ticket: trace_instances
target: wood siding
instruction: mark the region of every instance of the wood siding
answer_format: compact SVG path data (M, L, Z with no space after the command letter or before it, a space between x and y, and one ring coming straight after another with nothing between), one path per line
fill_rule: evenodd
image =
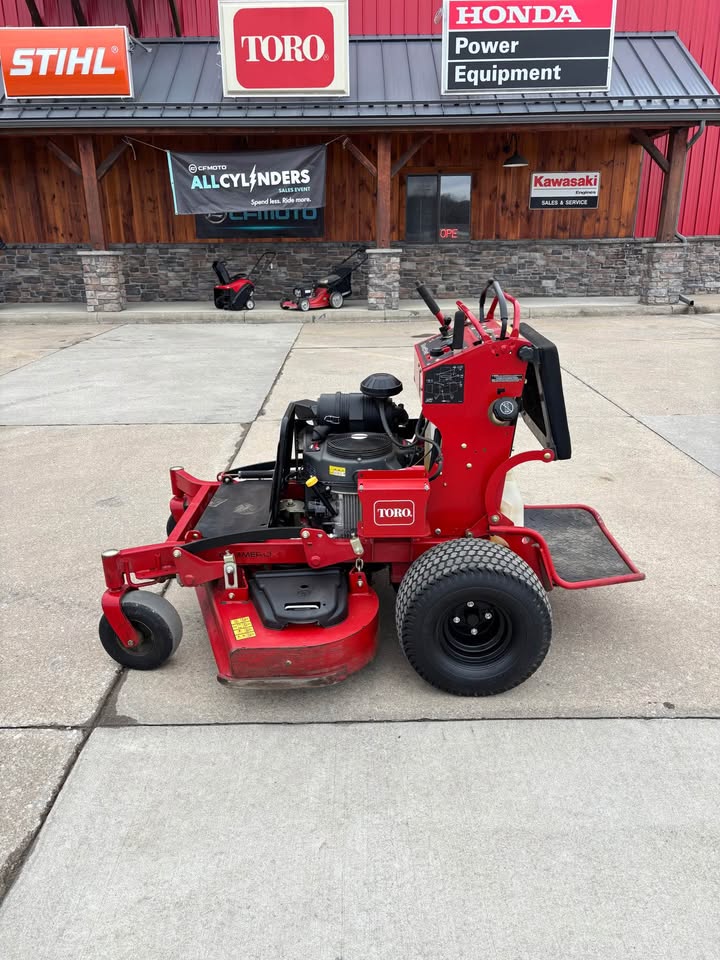
M529 239L631 237L639 179L641 148L631 142L627 131L607 130L523 131L518 143L530 166L506 171L502 166L504 135L495 132L433 135L392 182L392 236L396 241L404 238L406 175L427 172L460 172L473 174L472 231L473 239ZM81 179L50 151L44 138L10 138L0 140L0 236L12 243L87 243L89 238ZM196 241L194 217L173 214L167 164L164 152L136 142L119 159L99 185L107 243L186 243ZM329 145L325 240L372 243L375 239L375 181L368 171L337 141ZM599 170L602 176L598 210L530 211L528 206L530 177L533 170ZM302 145L308 138L185 136L153 138L154 144L192 153ZM108 135L93 138L97 165L116 147L120 137ZM395 160L413 144L416 134L394 135L391 154ZM375 137L354 135L352 140L374 163L376 155ZM54 142L77 162L77 146L70 137L56 137Z
M716 88L720 88L720 0L618 0L616 26L617 31L676 31ZM720 128L711 126L689 155L679 229L686 235L720 235ZM349 0L351 35L396 34L440 34L441 26L432 22L442 0ZM657 227L663 174L645 157L636 230L637 236L654 236ZM182 31L187 36L217 36L217 0L176 0ZM135 3L141 32L146 37L174 35L168 0L143 0ZM129 24L126 0L96 0L82 4L89 24ZM71 0L45 0L39 4L47 25L74 25ZM0 5L0 26L30 26L30 18L25 0L1 0ZM663 150L667 141L657 142Z

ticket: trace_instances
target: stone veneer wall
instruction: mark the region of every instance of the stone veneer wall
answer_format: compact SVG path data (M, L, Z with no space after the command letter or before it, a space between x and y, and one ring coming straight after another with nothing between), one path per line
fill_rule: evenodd
M0 250L0 303L30 302L83 302L85 298L82 262L77 254L83 247L76 245L8 245L4 250Z
M555 241L478 241L449 245L419 245L402 243L400 297L415 297L415 282L424 281L439 296L461 295L470 300L493 274L516 296L639 296L647 262L645 253L652 242L635 240L559 240ZM226 259L231 273L247 269L263 248L277 251L276 269L258 277L258 300L279 300L301 279L321 275L351 252L353 245L302 241L261 245L237 243L113 246L122 252L127 301L211 301L214 282L212 259ZM63 302L84 300L82 267L77 245L10 245L0 252L0 302ZM682 291L687 297L699 293L720 293L720 238L691 238L685 246ZM367 266L352 277L357 299L367 299Z
M169 301L192 301L211 300L213 287L217 281L211 265L215 259L224 259L231 275L249 270L263 250L274 250L276 257L273 270L265 269L256 279L258 300L278 300L291 294L293 287L305 279L319 278L330 272L332 266L346 258L358 245L301 241L292 243L244 244L240 243L176 245L129 245L112 249L122 249L125 255L126 296L128 301L164 300ZM354 294L358 299L367 299L367 275L365 267L355 273L352 278Z

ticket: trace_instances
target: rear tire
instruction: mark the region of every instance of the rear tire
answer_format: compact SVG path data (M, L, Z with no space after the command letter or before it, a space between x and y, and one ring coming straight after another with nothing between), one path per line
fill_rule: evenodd
M247 302L246 301L245 309L249 311L252 311L255 307L255 303L253 299L249 298Z
M343 296L340 292L336 291L330 295L329 301L332 308L337 309L341 308L343 306L344 300Z
M121 602L122 609L140 636L139 645L133 648L125 648L104 614L99 623L99 638L106 652L118 663L129 668L143 670L156 669L178 649L183 633L182 623L176 610L164 597L141 590L133 590L124 595Z
M465 539L446 542L430 549L414 562L403 579L397 596L396 613L397 630L405 656L421 677L437 688L460 696L486 696L504 692L524 682L538 669L549 649L552 631L552 615L545 590L530 566L509 549L483 540Z

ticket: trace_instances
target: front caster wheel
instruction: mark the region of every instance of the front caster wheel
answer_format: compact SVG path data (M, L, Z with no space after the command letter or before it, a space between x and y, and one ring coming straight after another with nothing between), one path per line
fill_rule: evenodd
M249 298L246 303L245 308L247 311L252 311L255 307L255 303L254 299L250 298Z
M124 666L141 670L154 669L166 661L177 649L182 637L182 623L176 610L165 598L145 591L133 590L123 596L121 603L124 612L138 633L139 641L137 646L130 648L123 645L105 616L100 619L99 636L104 649L115 661Z
M482 540L466 539L446 542L430 549L414 562L403 579L397 596L396 621L402 648L408 660L421 677L439 689L461 696L487 696L507 691L528 679L544 660L550 644L552 628L551 611L544 588L528 564L507 548Z

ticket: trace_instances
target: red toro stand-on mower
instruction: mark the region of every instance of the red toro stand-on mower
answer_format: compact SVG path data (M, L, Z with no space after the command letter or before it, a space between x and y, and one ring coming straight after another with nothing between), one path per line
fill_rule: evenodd
M212 266L219 282L214 288L214 303L216 308L226 310L253 310L255 306L255 282L252 278L267 268L273 269L275 254L271 252L263 252L247 274L230 275L224 260L213 261Z
M501 693L525 681L541 664L550 645L552 622L547 592L556 586L577 589L644 579L592 508L578 504L522 506L508 476L518 464L568 459L572 455L556 346L520 320L519 305L492 280L480 299L479 320L460 300L453 321L445 318L424 286L417 289L440 322L440 332L415 346L416 382L422 402L422 415L414 420L393 399L403 388L397 377L383 372L366 377L357 393L336 393L290 403L282 421L276 460L226 471L210 482L196 479L177 466L170 469L172 493L167 541L103 554L106 589L99 635L107 652L121 664L143 670L160 666L176 649L182 634L181 620L167 599L137 588L173 579L196 590L222 682L254 685L329 684L345 678L371 661L377 642L378 598L369 581L384 568L397 589L396 620L400 643L410 664L428 683L453 694L475 696ZM512 455L516 425L521 417L538 440L541 449ZM495 295L486 318L483 312L488 289ZM507 300L515 313L509 325Z
M330 307L337 309L341 308L345 300L352 296L352 274L364 264L368 258L364 248L357 248L342 262L331 268L331 273L322 279L305 281L294 288L292 297L281 301L280 306L284 309L305 311Z

